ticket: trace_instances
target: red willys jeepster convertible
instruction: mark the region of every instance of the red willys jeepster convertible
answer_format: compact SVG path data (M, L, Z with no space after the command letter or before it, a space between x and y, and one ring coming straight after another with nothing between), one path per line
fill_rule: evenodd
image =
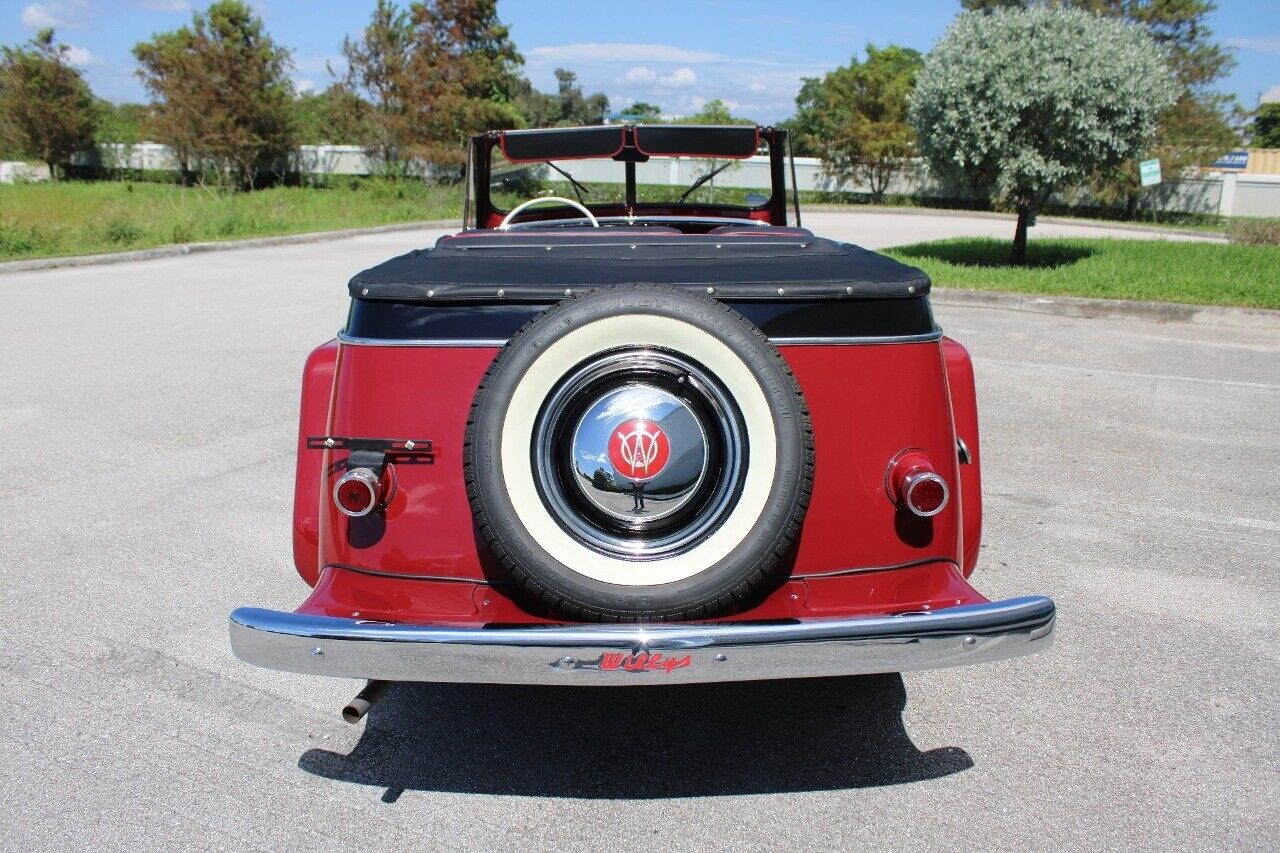
M355 275L346 327L309 356L303 378L293 530L295 566L313 591L294 613L242 607L231 615L232 648L245 661L278 670L371 679L348 716L357 719L389 680L597 685L642 685L902 671L989 661L1036 652L1052 642L1055 604L1040 595L991 602L967 583L978 556L981 521L978 424L970 356L933 323L925 273L857 246L819 237L789 222L786 132L769 127L622 126L487 133L470 140L464 231ZM724 188L750 170L768 174L769 197ZM560 191L500 210L497 202L522 192Z

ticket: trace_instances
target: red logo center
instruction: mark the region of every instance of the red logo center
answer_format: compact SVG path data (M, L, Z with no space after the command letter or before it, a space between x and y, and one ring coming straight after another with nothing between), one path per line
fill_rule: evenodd
M669 461L670 447L666 434L657 424L641 419L634 419L625 422L614 429L610 437L608 451L611 463L618 472L632 481L641 482L653 479L663 470Z

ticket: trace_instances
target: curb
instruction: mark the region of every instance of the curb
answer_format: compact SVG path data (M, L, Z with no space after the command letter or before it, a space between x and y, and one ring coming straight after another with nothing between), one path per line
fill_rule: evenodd
M1260 309L1100 299L949 288L934 286L929 293L934 304L968 307L981 307L1089 319L1138 319L1161 323L1173 322L1191 324L1280 330L1280 310Z
M1017 215L993 211L971 210L953 208L897 207L879 205L801 204L801 213L809 212L814 213L849 212L891 215L944 216L1000 220L1015 223ZM1169 227L1158 227L1137 223L1061 216L1039 215L1036 222L1109 230L1124 230L1147 235L1178 235L1204 238L1208 241L1228 241L1226 232Z
M182 256L196 253L225 251L317 242L374 234L425 229L454 227L460 223L457 219L434 220L346 229L310 232L235 240L203 242L161 246L149 249L89 255L80 255L0 262L0 273L17 272L120 263Z

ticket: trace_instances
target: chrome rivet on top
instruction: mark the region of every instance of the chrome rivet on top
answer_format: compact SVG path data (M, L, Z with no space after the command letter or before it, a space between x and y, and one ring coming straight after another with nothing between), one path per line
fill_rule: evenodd
M908 292L911 293L915 293L916 289L913 285L908 287Z
M973 636L965 636L963 639L963 644L966 646L972 646L976 644L976 638Z
M361 292L363 296L364 295L368 295L369 293L369 289L367 288L363 288Z
M783 288L778 288L777 290L777 294L781 296L781 295L785 295L785 289Z
M505 296L505 290L500 288L497 292L497 297L501 298Z
M413 450L416 445L413 440L406 440L405 445L404 444L406 450Z
M322 648L318 646L311 648L311 655L318 658L323 656L324 652Z
M427 292L428 297L433 297L434 295L434 290L432 289Z
M566 288L564 292L565 297L566 296L571 296L572 292L571 288Z
M637 245L635 244L631 244L630 247L631 250L633 250L637 249Z
M714 660L718 662L723 662L727 660L726 655L722 653L718 653L714 655Z
M847 294L851 295L853 292L853 287L851 286L847 286L845 290Z
M330 448L335 447L336 441L331 437L325 439L324 444L325 448Z
M707 294L714 294L715 290L714 287L708 287L706 290Z
M717 243L715 246L716 249L720 249L722 248L722 244Z

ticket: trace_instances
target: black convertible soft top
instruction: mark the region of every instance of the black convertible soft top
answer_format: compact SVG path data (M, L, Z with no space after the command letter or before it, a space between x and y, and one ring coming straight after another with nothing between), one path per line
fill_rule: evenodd
M805 229L744 226L724 226L709 234L686 235L667 228L621 228L544 231L468 231L439 239L434 248L415 250L361 272L350 280L350 295L360 300L477 302L554 301L577 289L628 283L665 284L712 292L718 298L733 300L887 298L918 298L927 293L931 282L924 271L860 247L817 237Z

